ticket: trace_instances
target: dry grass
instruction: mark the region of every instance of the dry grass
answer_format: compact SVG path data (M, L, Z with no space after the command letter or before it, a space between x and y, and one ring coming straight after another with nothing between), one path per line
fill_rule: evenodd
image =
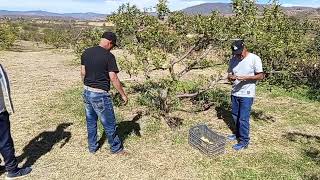
M141 137L128 133L125 142L125 146L130 153L128 156L119 156L111 155L107 149L107 143L94 155L88 154L87 147L86 130L81 98L81 88L78 67L67 65L74 57L66 52L62 53L47 50L39 52L1 52L1 62L8 70L13 88L13 95L17 112L12 118L12 129L18 157L31 140L44 132L45 136L34 142L29 154L36 158L35 151L42 152L41 157L37 156L33 166L34 172L26 179L187 179L314 179L319 178L320 171L319 164L320 136L319 132L320 124L318 111L320 103L300 100L286 96L276 96L272 93L260 90L254 107L255 111L262 111L265 116L272 116L274 121L265 120L252 120L252 140L250 148L241 152L236 152L231 149L232 143L228 143L226 154L216 157L207 157L188 145L188 129L198 123L206 123L213 129L223 134L228 134L230 131L223 120L217 118L217 111L213 108L201 113L174 112L173 114L183 119L184 124L175 131L171 131L163 121L156 119L151 116L144 116L133 124L128 123L138 111L147 109L138 105L134 100L135 95L131 95L131 103L125 107L117 107L116 111L120 127L130 131L130 125L140 127ZM56 128L60 123L74 123L61 133L57 134ZM71 136L70 141L60 148L65 138ZM128 77L121 74L122 78ZM200 73L194 71L195 75Z

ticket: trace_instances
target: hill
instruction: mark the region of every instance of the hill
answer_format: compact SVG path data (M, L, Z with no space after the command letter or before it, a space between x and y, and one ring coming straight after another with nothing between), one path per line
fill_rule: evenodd
M213 11L217 11L224 15L231 15L233 14L232 9L232 4L230 3L206 3L202 4L190 7L187 8L182 10L182 12L192 15L198 14L207 15L211 13ZM320 14L320 10L316 8L297 6L294 6L290 7L282 7L285 12L289 15L299 15L303 14L310 15L318 15ZM264 7L268 6L263 4L257 4L259 11L262 11Z
M93 12L83 13L65 13L59 14L61 13L55 13L44 11L14 11L0 10L0 17L19 18L34 18L49 19L53 19L72 20L101 20L105 19L107 15L105 14L91 13Z

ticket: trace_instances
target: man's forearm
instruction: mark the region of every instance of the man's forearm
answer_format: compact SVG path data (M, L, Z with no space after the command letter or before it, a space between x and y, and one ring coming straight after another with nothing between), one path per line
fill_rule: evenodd
M84 77L86 76L81 73L81 79L83 83L84 81Z
M81 72L80 70L81 78L82 82L84 82L84 80L86 73L85 66L83 65L81 65Z
M126 95L121 84L120 80L117 78L115 78L115 79L111 81L113 85L121 95L122 96L126 96Z
M262 80L264 78L264 74L262 73L258 73L260 74L256 74L255 76L250 76L249 75L248 80Z
M262 80L264 77L264 73L260 73L258 74L257 74L253 76L236 76L236 79L241 80Z

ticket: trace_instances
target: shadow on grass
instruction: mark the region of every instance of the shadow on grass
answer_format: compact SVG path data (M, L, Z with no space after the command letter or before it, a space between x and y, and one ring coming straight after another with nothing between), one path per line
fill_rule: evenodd
M313 147L310 147L310 148L304 151L304 153L305 153L307 157L311 158L315 163L316 161L316 164L320 165L320 150L317 149Z
M251 113L251 118L252 116L253 120L258 121L273 122L275 122L275 118L273 116L267 115L262 111L260 110L253 110Z
M217 115L218 118L223 120L232 132L235 133L235 124L232 116L231 109L231 101L229 92L226 92L222 90L218 89L214 90L199 94L198 96L192 99L193 103L196 104L212 104L215 108ZM251 116L254 121L256 121L275 122L275 118L272 116L266 115L263 111L259 110L252 110L251 112Z
M299 140L299 138L303 138L309 141L315 140L316 142L320 143L320 138L319 136L311 135L306 134L298 132L290 132L286 134L285 133L284 137L291 141L294 141L295 142Z
M305 175L303 179L308 180L319 180L320 179L320 175L318 174L309 174Z
M297 142L301 140L301 142L309 144L309 143L313 142L320 143L320 137L315 135L310 135L298 132L291 132L284 135L284 137L288 139L288 140L293 142ZM307 149L304 149L303 153L313 161L317 163L316 164L320 165L320 150L316 148L312 147L311 147Z
M23 161L23 160L27 160L26 161L23 166L23 167L27 167L31 166L40 158L47 153L51 151L54 145L60 142L62 142L59 147L61 148L66 144L68 143L71 137L71 132L66 131L64 130L73 124L74 123L63 123L59 125L58 125L55 131L45 131L41 133L37 136L32 139L23 149L23 152L17 159L19 163Z
M123 121L119 123L118 124L118 129L117 127L118 134L120 138L122 141L123 142L132 134L137 135L135 136L141 137L140 129L141 130L139 123L136 122L141 119L142 115L142 112L138 112L132 119L133 120L127 121Z
M221 106L219 106L215 108L217 115L218 119L222 119L228 127L232 132L234 134L236 134L236 128L231 112L228 108Z
M320 90L318 89L310 88L307 92L307 97L311 100L320 102Z
M117 133L121 141L124 143L127 138L132 134L137 135L135 136L141 137L140 129L141 130L139 123L136 122L141 119L142 115L142 112L137 112L137 114L129 121L123 121L118 123L117 126ZM98 142L99 146L98 148L100 149L103 146L107 139L106 136L105 131L103 131L103 133L101 137Z
M179 117L166 116L164 117L163 117L168 125L171 129L171 130L175 130L181 127L183 124L184 119L183 119Z

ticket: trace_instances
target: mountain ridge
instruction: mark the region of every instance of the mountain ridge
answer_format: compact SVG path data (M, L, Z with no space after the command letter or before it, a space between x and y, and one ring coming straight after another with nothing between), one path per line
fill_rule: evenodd
M31 18L52 19L75 20L104 20L109 14L102 14L90 12L84 13L57 13L44 11L40 10L32 11L16 11L0 10L0 18L8 17L11 18ZM232 8L232 3L204 3L202 4L193 6L180 10L180 11L190 15L200 14L203 15L208 15L213 11L217 11L224 15L233 15ZM320 8L316 8L299 6L286 7L282 6L282 9L289 15L293 15L308 14L306 15L314 14L320 17ZM265 4L257 4L259 11L262 11L264 7L269 6ZM155 14L154 13L149 14Z

